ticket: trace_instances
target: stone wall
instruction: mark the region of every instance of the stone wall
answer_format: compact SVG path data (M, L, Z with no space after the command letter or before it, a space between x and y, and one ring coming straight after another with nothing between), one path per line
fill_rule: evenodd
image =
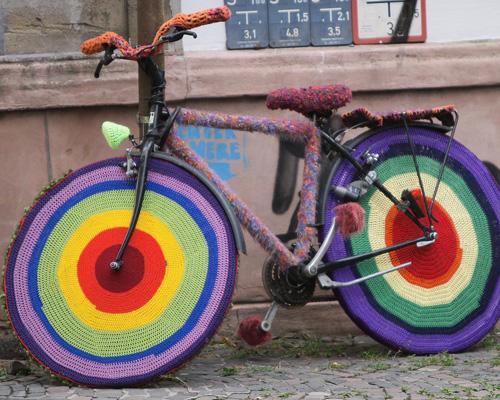
M73 0L54 0L50 1L38 0L5 0L2 7L4 24L3 54L10 54L51 53L72 52L78 51L80 43L86 38L97 35L107 30L114 31L128 37L129 33L128 24L128 5L126 0L91 0L87 1Z
M0 4L0 55L19 54L67 53L78 52L80 44L83 40L107 31L114 31L135 43L136 37L137 0L20 0L3 0ZM178 1L171 1L165 0L165 7L172 7L174 13L180 9Z

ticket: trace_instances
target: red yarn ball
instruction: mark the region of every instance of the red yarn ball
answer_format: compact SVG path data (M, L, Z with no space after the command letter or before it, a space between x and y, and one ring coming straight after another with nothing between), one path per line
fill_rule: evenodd
M272 339L272 335L270 332L266 332L261 329L260 326L262 319L258 316L250 316L241 321L237 334L241 338L248 344L252 346L257 346L269 341Z
M348 237L352 235L360 232L364 229L365 221L365 213L362 207L357 203L352 202L339 205L335 207L336 225L338 232L344 236L344 237Z

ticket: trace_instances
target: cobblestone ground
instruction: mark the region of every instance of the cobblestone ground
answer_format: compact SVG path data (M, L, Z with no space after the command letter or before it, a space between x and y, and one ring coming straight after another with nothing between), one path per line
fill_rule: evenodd
M259 349L249 349L219 337L183 369L140 388L110 389L94 389L70 386L52 379L44 372L32 366L27 375L12 376L4 374L0 387L0 398L61 399L83 400L98 399L221 399L406 399L500 399L500 331L487 337L481 344L463 354L444 354L422 357L404 355L392 352L365 337L343 338L279 338Z

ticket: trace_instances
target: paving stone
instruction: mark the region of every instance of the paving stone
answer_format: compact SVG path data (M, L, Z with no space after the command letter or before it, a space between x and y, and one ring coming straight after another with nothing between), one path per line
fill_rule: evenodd
M285 398L288 400L301 400L306 398L307 394L303 392L301 393L297 393L293 394L288 397Z
M24 391L16 391L12 392L12 394L8 397L17 398L24 398L26 395L26 391L22 390Z
M306 395L305 400L323 400L332 394L329 392L311 392Z
M293 400L340 399L346 398L350 400L367 398L373 400L388 398L395 400L422 399L433 398L465 398L468 390L472 390L470 398L487 398L495 395L493 386L499 382L499 368L491 366L491 361L495 356L492 351L477 351L454 355L455 366L430 366L415 370L411 369L415 364L414 358L401 356L383 358L379 361L389 365L388 369L372 371L369 367L375 362L357 357L339 357L334 359L343 369L330 368L331 359L317 357L280 360L280 353L266 355L257 353L245 359L231 360L230 355L233 350L225 346L216 346L204 354L201 362L197 360L174 376L157 380L147 386L138 388L114 389L93 389L67 386L45 376L41 377L35 376L9 377L0 384L0 399L41 398L53 400L59 399L80 400L108 400L201 399L280 399L285 398ZM234 366L237 370L236 375L222 377L221 372L224 366ZM361 342L352 346L353 354L360 354L366 347Z
M100 398L100 397L107 398L113 398L118 397L118 398L124 395L125 394L124 390L116 389L96 389L94 392L94 396Z
M248 399L250 393L234 393L236 394L232 394L227 398L236 399Z
M74 394L68 398L71 400L92 400L92 397L87 396L83 396L76 394Z

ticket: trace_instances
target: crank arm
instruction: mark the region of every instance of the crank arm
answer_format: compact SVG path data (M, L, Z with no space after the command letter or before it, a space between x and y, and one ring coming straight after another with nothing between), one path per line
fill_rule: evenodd
M277 313L279 306L277 302L273 301L270 306L265 316L260 325L260 329L265 332L269 332L271 329L272 323Z
M324 273L318 275L318 280L319 284L322 289L335 288L342 287L346 287L361 283L373 278L384 275L388 273L396 271L400 269L406 268L412 264L412 262L406 262L406 263L399 265L383 271L379 271L361 278L345 282L334 281L330 278Z

